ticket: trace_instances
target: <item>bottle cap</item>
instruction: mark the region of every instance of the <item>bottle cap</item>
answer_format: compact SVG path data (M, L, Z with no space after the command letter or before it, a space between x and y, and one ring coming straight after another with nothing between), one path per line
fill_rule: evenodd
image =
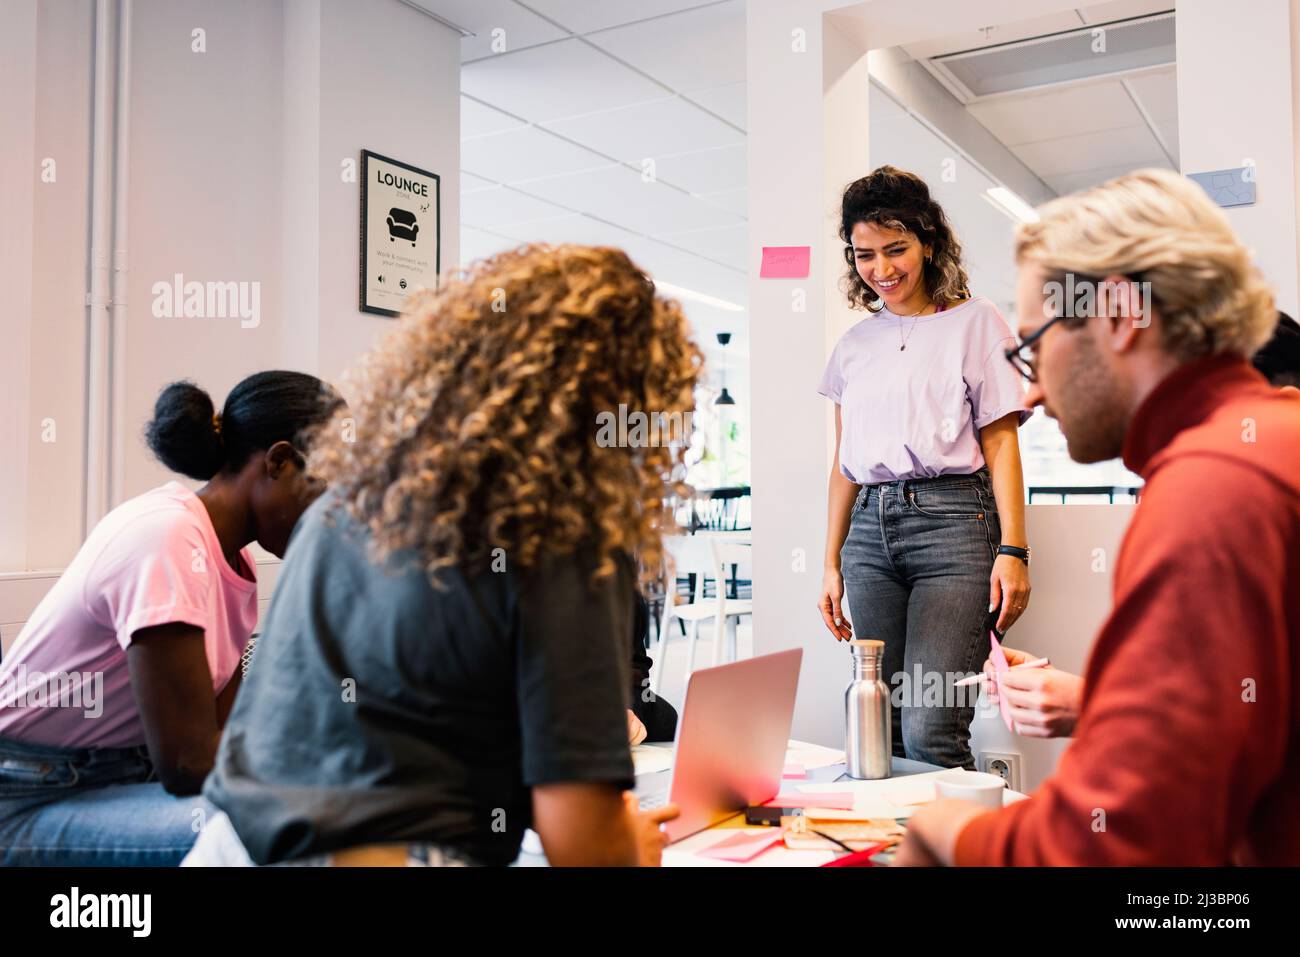
M854 639L850 642L852 646L868 649L883 649L885 643L881 640Z

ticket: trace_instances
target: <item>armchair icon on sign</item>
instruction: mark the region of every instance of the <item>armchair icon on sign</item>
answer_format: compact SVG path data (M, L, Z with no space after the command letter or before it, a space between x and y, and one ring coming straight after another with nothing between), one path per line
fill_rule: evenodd
M398 207L391 207L386 220L390 236L390 242L400 239L410 242L415 247L419 226L414 213Z

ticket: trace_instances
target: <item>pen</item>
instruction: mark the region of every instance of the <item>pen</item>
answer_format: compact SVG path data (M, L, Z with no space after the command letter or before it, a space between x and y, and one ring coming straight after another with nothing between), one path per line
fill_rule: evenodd
M1050 662L1050 658L1038 658L1014 666L1009 670L1016 670L1049 666ZM954 687L966 686L976 683L985 679L985 674L982 672L966 677L955 682Z

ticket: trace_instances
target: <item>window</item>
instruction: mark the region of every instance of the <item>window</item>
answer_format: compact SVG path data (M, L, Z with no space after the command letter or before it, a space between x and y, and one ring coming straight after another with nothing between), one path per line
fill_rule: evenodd
M1055 420L1048 418L1040 407L1020 431L1021 454L1027 493L1032 503L1103 503L1132 501L1132 496L1125 491L1110 495L1097 492L1046 493L1038 490L1049 489L1090 489L1105 488L1126 490L1142 486L1142 479L1127 469L1119 459L1090 464L1078 464L1069 457L1066 440Z

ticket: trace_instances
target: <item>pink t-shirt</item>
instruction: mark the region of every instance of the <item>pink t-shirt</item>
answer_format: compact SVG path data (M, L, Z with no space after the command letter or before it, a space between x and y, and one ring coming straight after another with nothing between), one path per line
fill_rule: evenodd
M69 747L125 747L145 744L143 729L130 681L126 650L138 630L166 623L185 623L202 629L215 692L220 693L233 675L257 621L257 590L253 560L246 548L240 555L249 579L240 575L226 562L207 510L195 494L174 481L123 503L98 523L62 576L38 606L0 666L0 735L29 743Z
M1025 385L1019 373L1006 361L1005 350L1016 343L1008 324L991 301L977 296L937 313L915 318L901 317L886 308L854 325L839 339L817 390L841 406L840 466L843 476L860 485L974 472L985 465L978 430L1016 411L1020 425L1032 414L1024 408Z

